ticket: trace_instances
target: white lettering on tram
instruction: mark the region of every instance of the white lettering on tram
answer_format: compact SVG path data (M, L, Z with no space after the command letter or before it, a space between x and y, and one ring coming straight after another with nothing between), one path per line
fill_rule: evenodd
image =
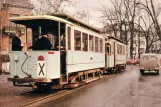
M26 64L25 68L27 69L25 70L36 70L37 68L37 63L30 63Z

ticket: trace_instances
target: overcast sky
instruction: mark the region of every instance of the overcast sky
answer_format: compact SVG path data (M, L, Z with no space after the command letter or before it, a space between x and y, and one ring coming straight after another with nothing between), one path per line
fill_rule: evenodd
M89 22L91 25L98 27L102 27L102 24L100 20L101 15L101 11L100 13L99 8L101 7L101 3L105 5L106 4L108 5L109 4L108 1L110 0L75 0L76 2L76 8L82 10L83 10L83 9L88 11L90 13L88 13L91 19ZM67 7L67 11L72 14L74 14L76 12L75 7L73 8L69 7L68 9ZM36 3L36 0L32 0L30 1Z
M76 2L76 8L79 10L83 10L83 9L87 11L88 11L88 13L91 19L89 22L90 24L96 27L100 27L98 28L102 27L102 21L100 17L102 16L101 12L98 10L102 7L101 5L102 3L105 7L106 6L110 7L111 5L111 4L110 0L75 0ZM67 10L69 13L74 14L76 12L75 8L68 7ZM158 2L156 3L161 2L161 0L153 0ZM35 2L37 0L30 0Z
M77 5L76 5L78 9L84 9L88 11L89 12L89 16L91 19L89 22L90 24L95 26L98 27L102 27L102 22L100 17L102 16L101 12L99 11L101 7L101 4L110 6L110 4L109 0L75 0L77 1ZM74 9L72 10L69 9L69 11L74 11Z

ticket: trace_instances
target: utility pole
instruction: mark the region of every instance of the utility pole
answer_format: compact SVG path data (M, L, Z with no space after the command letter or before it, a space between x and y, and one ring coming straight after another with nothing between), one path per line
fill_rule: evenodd
M140 58L140 16L139 18L139 28L138 41L138 58Z

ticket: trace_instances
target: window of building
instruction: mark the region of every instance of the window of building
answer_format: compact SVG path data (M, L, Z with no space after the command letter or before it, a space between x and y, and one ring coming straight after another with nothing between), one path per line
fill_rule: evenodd
M89 51L94 51L94 37L91 35L89 35Z
M95 52L98 52L98 37L95 37Z
M80 51L81 51L81 32L77 30L74 30L74 37L75 43L74 47L75 45L75 50Z
M11 22L9 22L9 26L14 27L20 27L20 25L18 24L16 25L15 23ZM9 17L20 17L20 14L9 14Z
M82 33L82 39L83 37L82 45L83 51L88 51L88 34L84 33Z
M68 50L71 50L71 27L66 28L68 29Z
M9 51L12 51L12 38L9 38Z

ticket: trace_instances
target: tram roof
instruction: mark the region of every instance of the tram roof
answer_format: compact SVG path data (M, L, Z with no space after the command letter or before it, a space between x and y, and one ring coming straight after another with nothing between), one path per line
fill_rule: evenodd
M14 22L18 24L23 24L26 22L24 21L35 20L42 20L40 19L44 20L42 19L50 20L59 21L64 23L71 24L71 25L74 24L79 26L93 31L98 33L102 32L100 30L81 21L77 20L79 19L74 18L71 16L63 14L53 14L51 15L46 15L32 16L27 16L13 17L12 17L8 19L12 22Z
M113 39L122 43L126 45L126 43L119 39L113 36L108 36L108 39Z

